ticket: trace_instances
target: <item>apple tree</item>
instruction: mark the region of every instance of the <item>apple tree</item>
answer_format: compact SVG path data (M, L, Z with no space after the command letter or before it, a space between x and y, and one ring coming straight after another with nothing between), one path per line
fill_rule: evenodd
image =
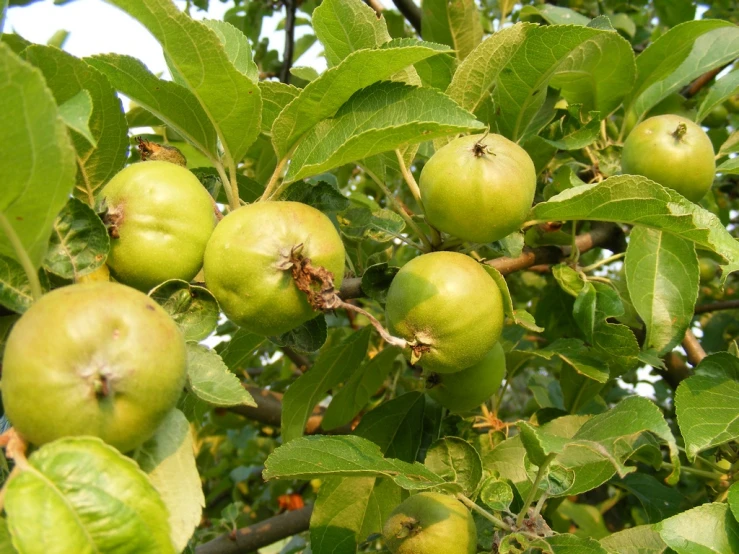
M35 45L5 26L0 42L0 327L3 453L0 457L0 553L117 553L508 554L734 554L739 552L739 16L736 2L675 0L227 0L223 21L202 18L214 0L105 0L159 41L169 72L158 76L136 58L114 52L78 58L64 50L64 34ZM0 31L8 10L22 10L29 0L1 0ZM286 39L280 45L262 25L275 16ZM311 47L326 59L322 72L306 63Z

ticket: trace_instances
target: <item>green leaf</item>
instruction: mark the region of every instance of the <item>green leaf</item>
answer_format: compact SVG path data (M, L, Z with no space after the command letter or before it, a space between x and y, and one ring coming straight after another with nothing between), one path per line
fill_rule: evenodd
M209 336L217 327L220 311L217 301L210 291L206 288L190 284L185 281L175 279L164 282L150 291L149 296L162 306L177 324L182 332L186 341L200 341Z
M571 440L575 433L588 418L584 416L566 416L558 419L556 424L536 427L527 422L522 421L518 423L522 443L526 449L530 461L540 467L551 454L560 454Z
M3 552L5 554L17 554L17 550L13 546L10 532L8 528L7 522L5 518L0 518L0 552ZM0 28L2 22L0 20Z
M372 533L379 533L382 529L382 525L392 511L402 501L401 494L402 490L389 479L372 477L328 477L322 480L318 498L314 505L310 525L311 553L316 554L355 554L359 543Z
M396 347L387 347L372 358L364 362L351 376L344 386L336 393L323 416L321 427L325 430L333 429L349 423L360 411L381 386L387 376L395 366L394 362L402 351Z
M721 174L728 175L732 175L739 174L739 157L735 157L726 160L716 168L716 172Z
M383 457L379 447L374 443L358 436L349 435L345 436L311 436L299 437L273 451L266 461L263 476L265 480L278 479L309 479L317 477L336 475L341 476L362 476L389 477L400 487L410 490L421 490L441 485L444 481L418 462L410 463L396 459Z
M430 43L419 42L405 46L376 48L371 50L359 50L350 54L338 65L326 71L317 79L308 84L293 101L282 110L272 127L272 138L278 157L283 158L298 140L321 121L333 116L356 92L377 82L389 78L402 69L419 61L449 50L445 46Z
M726 504L708 503L686 511L661 522L655 526L664 542L678 554L731 554L739 552L739 522L734 518Z
M43 266L49 271L66 279L75 279L93 272L105 264L110 248L110 239L105 225L92 208L81 201L71 197L67 203L54 221L52 234Z
M557 457L556 462L575 472L575 482L561 495L573 495L593 489L608 480L616 473L623 477L637 468L624 465L629 457L639 448L645 445L644 433L649 432L666 442L669 448L671 462L674 466L672 474L668 478L669 483L674 484L679 477L680 464L676 442L659 408L649 400L642 397L632 396L624 399L607 412L593 416L579 428L561 454ZM544 430L549 429L553 422L542 426Z
M93 147L97 146L97 140L92 134L89 127L89 122L92 115L93 107L92 98L89 91L82 89L74 96L59 106L59 115L70 129L82 135Z
M580 125L578 117L578 123L576 127L561 131L559 138L553 139L542 139L547 143L555 147L560 150L570 151L583 149L593 143L600 136L601 128L601 120L599 112L591 112L589 115L589 122Z
M384 262L382 263L373 265L367 268L362 275L361 285L362 291L370 298L379 302L384 303L386 299L388 289L394 277L400 269L395 266L391 266Z
M338 111L333 119L323 121L306 133L295 151L285 179L289 182L335 168L341 165L404 146L465 131L480 130L485 127L470 114L456 105L450 98L435 90L415 87L394 82L380 82L359 91ZM357 118L356 113L362 113L362 119Z
M525 21L540 18L552 25L576 25L585 26L589 24L591 19L571 9L548 4L534 6L524 6L519 13L520 20Z
M537 25L519 23L514 26L502 29L487 38L470 53L458 67L447 90L447 94L463 108L476 114L482 103L490 98L489 92L495 85L501 73L511 59L522 46L527 37L535 31Z
M661 355L672 350L681 341L692 320L699 287L699 268L694 244L687 240L659 230L636 226L631 230L625 261L625 275L632 304L646 325L646 338L643 349L654 349Z
M320 349L327 340L327 327L325 317L322 314L302 324L278 337L269 337L270 341L282 347L289 347L299 352L306 353L314 352Z
M649 45L637 58L637 77L632 90L625 102L626 107L640 117L663 99L706 72L714 68L721 66L739 56L739 28L727 21L706 19L691 21L675 26Z
M679 513L686 498L675 488L666 486L652 476L644 473L632 473L619 480L611 480L612 484L625 490L636 498L641 504L644 510L647 522L655 523Z
M106 77L84 61L56 48L38 45L32 45L24 50L23 57L43 72L47 84L51 90L58 105L62 106L84 90L91 95L93 107L89 123L94 139L94 145L82 135L71 133L71 137L75 147L79 169L77 173L75 195L90 205L94 205L94 197L98 190L123 168L128 148L127 125L120 101Z
M493 95L496 112L495 122L500 133L516 141L538 131L531 126L546 98L547 87L551 86L560 90L560 94L571 104L582 104L584 112L598 111L604 117L619 107L626 92L630 89L635 77L635 68L632 46L616 32L572 25L564 26L555 25L535 27L527 33L527 38L513 54L504 69L499 73Z
M539 333L544 331L545 329L537 325L534 317L525 310L521 309L514 309L511 295L504 277L498 270L491 266L487 265L482 266L491 276L500 289L503 300L504 308L504 312L506 316L511 318L516 324L530 331Z
M409 462L413 462L417 458L422 439L421 430L423 423L425 404L425 396L420 391L412 391L399 396L385 403L364 415L353 434L371 441L380 447L383 454L390 457Z
M696 368L696 374L681 382L675 393L675 406L679 427L686 444L686 454L690 460L694 460L696 455L703 450L719 445L739 437L739 418L737 414L739 399L739 359L727 353L717 353L706 357ZM713 366L718 366L718 370L726 372L723 376L717 371L707 372ZM734 372L734 377L730 376L730 372Z
M735 519L739 520L739 482L734 482L730 487L728 491L728 503L733 514Z
M290 68L290 74L296 77L305 81L311 82L317 79L321 75L315 68L308 66L294 66Z
M495 511L508 511L514 499L513 491L510 485L505 481L492 477L485 480L481 486L480 495L480 500L491 509Z
M540 548L547 548L546 552L552 554L569 554L573 553L580 554L607 554L606 550L595 540L589 537L582 537L567 533L563 533L548 537L539 539L531 543L531 545Z
M728 155L735 152L739 152L739 130L732 133L729 137L722 145L717 155L717 159Z
M34 302L29 282L25 272L20 264L13 259L0 254L0 305L4 306L10 310L17 313L24 313Z
M217 170L213 167L197 167L191 169L192 173L197 177L213 197L217 192L216 202L227 204L227 198ZM264 190L264 185L246 176L239 173L237 176L237 185L239 193L239 198L245 202L250 203L260 198Z
M699 123L705 118L712 109L721 105L727 99L735 94L739 93L739 71L733 71L715 82L704 99L696 116L695 120Z
M651 525L642 525L618 532L600 540L601 545L611 554L663 554L667 547L662 540L657 530Z
M484 457L483 466L486 471L497 472L500 478L511 482L516 488L519 494L523 497L530 489L536 472L527 456L527 452L522 443L520 434L502 442Z
M206 112L194 94L185 87L174 82L160 79L153 75L141 61L133 57L116 54L102 54L85 59L89 64L105 75L115 89L124 94L178 133L210 160L217 159L217 138L216 131Z
M18 260L9 235L11 229L37 269L41 266L56 215L61 210L73 188L76 169L74 151L65 126L58 114L56 103L40 72L16 56L4 42L0 44L0 96L3 100L3 108L0 112L0 144L13 146L0 148L0 227L0 254ZM43 151L43 157L37 154Z
M401 501L401 489L389 479L372 477L329 477L321 484L311 520L311 547L315 554L345 552L353 554L361 541L370 534L381 532L383 524L391 512ZM354 435L370 440L380 447L381 453L406 462L413 462L416 458L421 441L421 431L424 412L424 394L416 392L411 392L384 403L364 416L355 430Z
M445 488L452 486L453 490L460 492L470 497L477 489L482 479L482 462L478 453L467 441L457 437L443 437L431 445L427 451L424 463L427 468L437 475L444 479L446 483Z
M188 359L187 368L189 389L200 399L212 405L225 407L241 405L256 407L256 404L251 396L242 385L236 375L230 372L224 362L216 352L204 346L195 343L187 342Z
M529 216L534 220L542 222L564 220L593 220L635 224L663 231L695 243L724 257L727 263L723 273L727 274L739 268L739 244L728 232L717 217L671 190L640 176L622 175L609 178L598 184L585 185L564 191L547 201L536 205Z
M164 420L153 437L143 444L136 452L134 457L143 471L147 473L150 481L168 508L172 542L177 552L183 551L195 529L200 523L205 500L196 464L190 425L184 414L177 409L173 409Z
M329 67L337 65L356 50L375 48L391 40L383 16L378 18L376 12L360 0L325 0L313 11L312 22L315 34L324 47L325 56Z
M322 180L318 180L317 182L313 183L305 181L299 181L291 185L282 196L282 200L304 203L309 205L324 213L342 211L346 209L350 206L350 201L334 186Z
M259 347L266 341L265 337L247 331L243 329L238 329L232 336L221 353L222 360L230 370L234 371L244 369L245 362L251 358Z
M274 122L285 107L289 104L301 93L301 89L294 86L276 81L260 81L258 85L261 91L263 104L262 109L261 132L270 136Z
M311 368L297 379L287 390L283 398L282 439L285 444L301 436L304 431L305 425L314 408L330 389L347 379L357 368L366 355L371 329L368 325L361 331L352 334L343 341L322 351Z
M141 23L161 44L176 82L187 86L199 101L216 130L222 146L234 161L240 161L259 134L261 123L261 95L257 84L235 66L232 60L235 53L234 49L224 47L218 34L203 23L193 20L170 1L152 0L107 0L122 9Z
M446 44L455 50L458 59L463 60L482 41L483 31L480 12L474 0L422 0L421 34L426 40Z
M373 212L364 207L352 208L339 214L338 220L342 234L350 239L360 242L365 239L380 242L387 242L398 237L405 227L405 221L396 213L387 209L380 209Z
M229 59L236 69L256 84L259 80L259 69L253 59L251 47L246 35L240 30L233 25L227 22L218 20L206 19L202 23L210 28L219 38L224 48Z
M609 372L607 367L603 367L603 362L578 339L558 339L545 348L531 351L530 354L550 360L553 356L557 356L565 363L573 368L577 373L601 383L606 383L609 378Z
M63 439L47 444L29 456L29 465L9 481L5 490L5 508L14 545L21 552L112 552L117 551L175 553L170 537L167 509L155 489L134 461L94 437ZM54 533L48 533L48 524L54 522Z
M684 22L694 20L696 13L696 4L691 0L654 0L654 8L662 24L669 27L673 27Z

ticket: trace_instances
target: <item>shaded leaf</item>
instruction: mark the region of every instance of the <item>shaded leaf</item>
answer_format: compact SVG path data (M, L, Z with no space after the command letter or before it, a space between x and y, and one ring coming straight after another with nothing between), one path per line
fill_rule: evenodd
M422 0L421 34L426 40L446 44L453 48L456 52L458 59L462 60L482 41L483 31L480 14L475 0Z
M186 341L197 341L205 339L216 329L220 312L216 299L208 289L179 280L169 280L159 285L150 291L149 296L162 306L177 324L182 332Z
M321 427L328 430L347 424L355 417L377 391L393 368L395 361L402 351L396 347L387 347L372 358L364 362L352 375L343 387L336 393L323 416Z
M681 382L675 393L675 406L679 427L685 442L686 452L690 460L694 460L696 455L703 450L739 438L739 415L737 409L739 403L739 359L727 353L718 353L706 357L696 368L696 374ZM718 371L706 372L712 366L717 366L725 372L723 376ZM735 373L733 378L729 372Z
M265 480L278 479L308 479L327 475L350 476L378 476L391 478L397 485L410 490L422 490L443 484L443 480L418 462L410 463L396 459L383 457L379 447L372 442L357 436L311 436L299 437L273 451L266 461L263 476Z
M289 347L299 352L306 353L314 352L320 349L327 340L327 326L324 314L319 314L318 316L285 333L278 337L269 337L270 341L282 347Z
M0 305L4 306L10 310L17 313L24 313L34 302L29 282L25 272L20 264L13 259L0 254Z
M110 240L108 232L104 224L92 208L81 201L71 197L55 220L53 226L53 230L44 262L44 266L48 271L67 279L75 279L93 272L105 264L110 248Z
M321 352L312 367L295 381L287 390L283 398L282 439L285 444L302 435L307 421L314 408L325 396L328 390L347 379L357 368L365 356L371 331L369 325L361 331L354 333L337 345L327 348Z
M222 350L220 354L223 361L231 371L244 369L243 365L245 361L251 358L256 350L266 341L265 337L250 332L243 329L239 329L232 335L231 339Z

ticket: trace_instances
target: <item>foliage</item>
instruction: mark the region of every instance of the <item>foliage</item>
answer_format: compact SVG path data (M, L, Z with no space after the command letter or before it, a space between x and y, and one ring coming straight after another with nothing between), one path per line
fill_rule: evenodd
M171 0L107 0L138 21L162 46L171 79L154 74L139 60L112 52L79 59L56 46L32 44L6 28L0 46L0 352L13 325L40 296L53 289L100 276L114 240L99 191L126 166L139 162L134 138L179 148L211 197L218 219L253 201L288 201L306 203L329 217L347 251L340 295L328 286L321 314L279 336L260 336L227 320L204 276L161 282L148 293L180 327L188 345L188 379L178 405L147 442L125 455L93 437L67 437L22 454L10 442L0 462L4 488L0 552L230 552L233 545L264 552L334 554L381 551L383 523L408 495L427 490L454 496L473 512L479 553L739 553L739 244L739 13L734 2L675 0L439 0L364 2L360 0L231 0L223 22L189 17L208 8L209 0L188 0L185 12ZM454 414L432 399L410 339L388 336L385 311L390 285L407 261L434 251L456 251L481 264L501 292L506 322L499 343L505 352L505 384L480 406ZM417 180L433 153L463 134L495 133L518 144L533 161L537 186L533 206L514 232L491 243L473 243L437 230L426 220ZM713 187L696 203L641 175L625 174L620 164L624 141L641 120L672 112L703 125L717 155ZM262 31L264 18L284 15L287 50ZM328 69L300 68L301 57L314 42L322 47ZM0 1L0 31L8 5L20 10L29 0ZM459 311L442 317L450 328L466 318ZM721 269L701 277L706 260ZM225 254L218 271L233 270ZM294 41L295 26L311 29ZM120 94L132 102L125 113Z

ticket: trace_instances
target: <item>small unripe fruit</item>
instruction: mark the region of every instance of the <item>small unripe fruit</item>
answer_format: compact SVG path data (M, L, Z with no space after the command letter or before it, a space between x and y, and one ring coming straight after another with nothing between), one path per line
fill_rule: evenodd
M464 412L472 410L478 407L492 396L500 387L506 373L505 353L499 342L489 352L480 362L459 372L444 374L433 373L427 376L426 381L427 393L435 400L452 412Z
M412 363L420 356L418 363L428 372L445 373L457 372L480 362L495 344L501 333L504 320L502 296L496 283L480 264L468 256L452 252L434 252L417 257L404 265L394 278L388 291L386 306L386 318L390 333L408 340L413 352Z
M495 241L519 229L525 221L532 204L536 188L536 172L533 162L524 149L502 136L495 134L459 137L440 149L428 160L421 173L419 183L425 214L428 222L439 230L468 241L484 243Z
M175 407L185 384L186 352L184 339L177 325L159 305L143 293L124 285L108 282L69 285L56 289L40 298L17 322L8 337L3 358L2 397L7 416L20 435L33 444L41 445L62 437L86 435L96 436L124 452L134 449L150 438L169 411Z
M265 336L280 335L319 315L309 303L306 293L300 290L293 279L291 257L298 254L302 259L310 259L313 268L323 268L332 274L334 286L338 290L343 278L345 251L342 241L331 220L320 211L308 205L296 202L271 201L251 204L240 208L227 215L218 225L207 245L204 262L204 273L207 286L217 299L223 311L233 322L250 331Z
M118 281L146 292L168 279L191 280L201 268L206 244L215 226L215 219L212 199L195 175L183 167L164 161L148 161L134 164L123 169L103 189L100 196L105 199L106 212L105 219L110 226L111 249L107 262L113 275Z
M477 533L475 523L468 509L459 501L449 496L432 492L422 492L409 497L393 511L383 526L383 538L385 545L392 554L475 554L477 550Z
M685 118L674 115L662 115L650 118L642 122L629 135L622 150L622 169L625 174L642 175L666 187L674 190L694 202L698 202L711 187L714 180L715 170L714 150L710 139L700 126Z

